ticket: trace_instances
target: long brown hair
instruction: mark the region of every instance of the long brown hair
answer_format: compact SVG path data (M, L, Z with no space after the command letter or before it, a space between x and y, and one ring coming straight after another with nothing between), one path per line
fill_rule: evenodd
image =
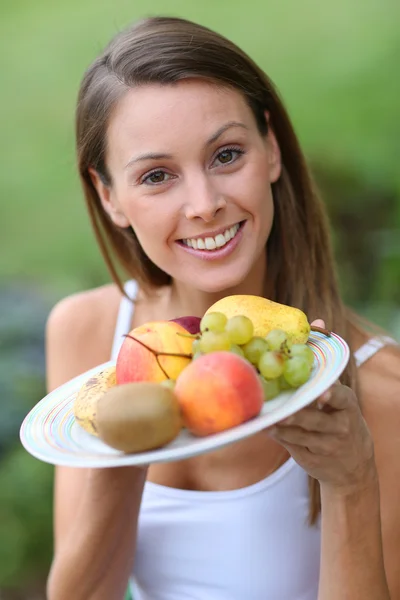
M275 210L274 224L267 244L268 264L268 296L278 302L303 309L310 320L323 317L328 328L348 339L350 334L346 311L340 297L332 252L329 228L324 209L307 167L305 159L287 113L272 82L256 64L238 47L222 36L202 26L177 18L156 17L143 20L119 33L85 73L79 93L76 120L77 151L79 170L89 213L98 242L113 279L123 292L121 268L123 272L143 285L156 287L170 283L170 276L157 267L144 253L133 230L116 228L104 211L88 170L93 167L107 185L112 184L106 163L106 134L110 116L118 101L129 88L149 83L170 84L187 78L199 78L238 90L243 96L254 114L260 133L264 136L272 126L280 148L282 160L282 172L278 181L272 185ZM314 524L320 511L320 492L318 482L310 477L310 522ZM342 378L343 383L356 389L356 369L352 358ZM265 118L265 111L269 112L269 123Z

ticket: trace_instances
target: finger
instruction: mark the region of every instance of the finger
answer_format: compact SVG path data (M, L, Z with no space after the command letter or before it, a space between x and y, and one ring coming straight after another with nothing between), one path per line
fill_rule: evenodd
M327 412L332 412L333 408L329 407L329 403L332 399L332 395L334 394L337 387L340 386L340 383L341 382L337 381L329 388L317 399L316 404L316 405L319 410L324 409L326 413Z
M311 456L315 458L315 455L308 450L308 448L301 446L293 444L285 443L281 443L282 446L286 448L286 449L290 454L293 459L300 464L307 464L310 460Z
M311 326L319 327L325 329L325 322L321 319L315 319L311 324Z
M337 412L328 413L312 408L306 408L281 421L277 425L280 427L289 427L287 426L299 427L307 431L323 433L331 433L333 434L340 429L340 419L341 413Z
M337 410L343 410L348 409L354 405L356 400L354 393L351 389L346 386L340 384L336 384L326 392L319 398L318 403L320 408L331 408Z
M318 454L324 456L332 454L333 450L337 445L337 439L335 435L329 434L324 434L316 432L309 432L297 427L283 427L275 426L270 432L270 436L276 441L286 447L290 445L300 447L306 449L313 454Z

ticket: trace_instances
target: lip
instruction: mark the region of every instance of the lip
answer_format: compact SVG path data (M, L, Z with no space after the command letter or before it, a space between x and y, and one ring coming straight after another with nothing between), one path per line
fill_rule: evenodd
M239 244L243 236L243 231L247 221L242 221L235 237L222 247L214 250L203 250L195 249L186 245L180 240L176 242L181 249L191 255L205 261L215 261L223 259L233 253L236 248ZM219 231L221 233L226 230L224 229ZM198 238L190 238L194 240Z
M184 238L179 239L178 242L180 242L184 239L204 239L208 237L214 237L225 232L226 230L230 229L236 225L238 224L242 224L245 222L243 221L236 222L231 224L212 231L206 232L202 234L193 236L188 236Z

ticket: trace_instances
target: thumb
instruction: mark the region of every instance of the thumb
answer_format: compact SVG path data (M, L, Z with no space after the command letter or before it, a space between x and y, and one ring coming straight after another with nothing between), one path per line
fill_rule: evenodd
M313 326L319 327L324 329L325 327L325 322L321 319L316 319L310 324Z

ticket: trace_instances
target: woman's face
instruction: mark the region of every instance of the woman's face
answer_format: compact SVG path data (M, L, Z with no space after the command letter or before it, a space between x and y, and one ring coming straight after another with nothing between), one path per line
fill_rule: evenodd
M272 131L265 137L261 136L250 108L238 92L197 80L187 80L172 85L149 85L128 91L118 105L109 124L106 160L113 184L108 188L94 177L103 205L118 227L132 226L146 254L159 267L177 281L206 292L217 292L237 286L246 278L264 251L273 221L273 207L271 184L279 178L281 166L279 149Z

